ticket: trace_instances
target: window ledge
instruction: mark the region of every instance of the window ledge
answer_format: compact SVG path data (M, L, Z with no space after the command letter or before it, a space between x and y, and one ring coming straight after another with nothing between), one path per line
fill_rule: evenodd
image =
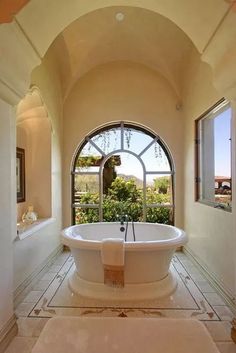
M229 206L219 203L216 202L216 203L206 200L200 199L202 200L197 200L196 202L200 203L198 204L202 204L208 206L209 206L218 210L225 211L229 213L232 213L232 208L233 207Z
M24 224L23 222L19 222L17 225L17 236L15 240L22 240L30 236L36 232L40 230L46 226L54 222L55 220L55 218L41 218L43 219L39 219L31 224Z

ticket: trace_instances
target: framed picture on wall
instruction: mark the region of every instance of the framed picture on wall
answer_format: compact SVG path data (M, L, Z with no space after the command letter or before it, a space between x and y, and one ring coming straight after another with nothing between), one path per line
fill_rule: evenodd
M16 152L16 179L17 199L17 203L24 202L25 200L25 150L17 147Z

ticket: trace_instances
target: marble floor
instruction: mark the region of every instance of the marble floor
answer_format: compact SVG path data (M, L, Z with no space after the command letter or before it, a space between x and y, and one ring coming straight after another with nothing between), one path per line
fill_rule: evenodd
M221 297L191 261L184 253L177 252L172 263L175 272L179 282L178 289L174 295L169 298L164 298L157 301L137 303L133 306L130 302L125 308L115 303L104 303L90 302L71 294L68 290L67 285L67 277L73 269L73 261L69 252L65 252L59 255L47 272L41 277L28 294L16 308L16 314L18 318L18 333L4 353L30 353L40 334L44 326L49 318L57 315L90 316L114 316L147 317L193 317L197 318L203 322L209 331L218 348L221 353L236 353L236 344L233 343L230 336L231 326L231 321L234 315Z

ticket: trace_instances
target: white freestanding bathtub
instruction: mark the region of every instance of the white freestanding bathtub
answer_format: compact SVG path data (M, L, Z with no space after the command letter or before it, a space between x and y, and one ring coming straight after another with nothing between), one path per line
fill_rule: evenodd
M62 231L62 242L70 248L76 265L76 270L69 280L69 286L73 292L89 297L101 299L122 300L135 300L156 298L168 295L176 289L177 282L174 276L170 270L170 264L173 254L178 247L186 243L187 239L185 232L177 228L172 226L154 223L148 223L134 222L134 227L136 242L133 241L133 229L129 222L127 234L127 240L124 245L125 257L124 273L125 283L124 288L115 288L104 285L104 270L101 258L101 251L102 241L107 238L124 238L125 232L121 232L121 227L120 223L104 223L81 224L69 227Z

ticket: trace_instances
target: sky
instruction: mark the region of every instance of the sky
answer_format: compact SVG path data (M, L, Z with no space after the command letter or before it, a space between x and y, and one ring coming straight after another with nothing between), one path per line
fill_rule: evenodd
M230 139L231 127L231 115L232 113L231 108L229 108L214 119L214 137L215 159L215 176L226 176L231 177L231 143Z

